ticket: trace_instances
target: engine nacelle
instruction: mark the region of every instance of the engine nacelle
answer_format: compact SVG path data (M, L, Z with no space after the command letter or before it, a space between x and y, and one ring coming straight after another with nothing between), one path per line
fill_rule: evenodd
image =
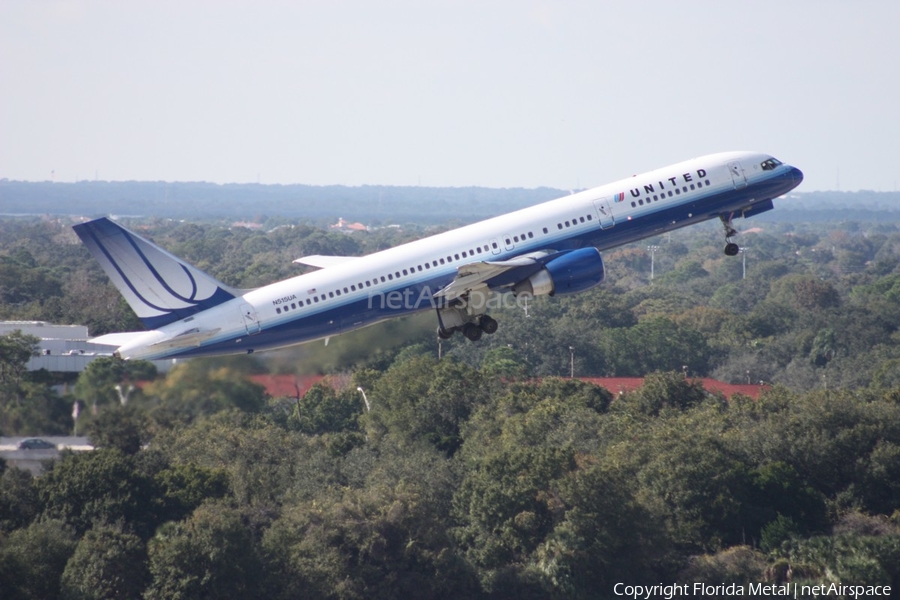
M601 255L597 248L589 247L567 253L547 263L544 268L527 279L515 285L512 290L517 296L522 294L533 296L577 293L591 288L601 283L604 278L605 273Z

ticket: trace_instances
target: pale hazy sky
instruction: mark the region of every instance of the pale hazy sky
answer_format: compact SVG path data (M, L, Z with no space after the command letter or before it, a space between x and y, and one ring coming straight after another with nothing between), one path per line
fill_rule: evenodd
M127 180L517 187L588 187L703 154L745 149L765 151L804 170L806 180L800 190L896 190L900 176L900 1L572 1L226 1L0 0L0 177L23 180Z

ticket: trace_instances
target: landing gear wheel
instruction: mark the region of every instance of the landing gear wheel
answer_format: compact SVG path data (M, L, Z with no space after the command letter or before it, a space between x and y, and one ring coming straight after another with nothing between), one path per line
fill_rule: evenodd
M443 340L446 340L451 338L454 332L453 330L447 330L439 326L437 329L437 337Z
M474 342L480 340L484 331L479 327L473 323L467 323L463 326L462 331L463 335L469 340Z
M726 255L731 256L736 256L739 252L739 246L734 243L727 243L724 251Z
M498 329L498 325L497 321L487 315L483 315L480 320L480 327L486 334L491 335L495 333Z

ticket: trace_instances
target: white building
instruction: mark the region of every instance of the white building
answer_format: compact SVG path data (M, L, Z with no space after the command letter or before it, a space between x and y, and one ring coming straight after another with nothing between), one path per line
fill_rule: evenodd
M40 355L30 359L28 369L32 371L43 369L53 372L82 372L88 363L99 357L110 357L115 350L115 346L93 344L89 342L88 327L80 325L59 325L38 321L0 321L0 336L7 335L17 330L25 334L39 338ZM160 372L167 372L172 366L172 361L153 361Z

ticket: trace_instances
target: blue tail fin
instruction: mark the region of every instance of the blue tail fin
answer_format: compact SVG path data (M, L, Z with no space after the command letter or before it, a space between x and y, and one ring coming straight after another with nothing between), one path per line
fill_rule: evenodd
M239 293L145 239L106 218L102 218L74 226L74 230L146 327L156 329L232 299Z

